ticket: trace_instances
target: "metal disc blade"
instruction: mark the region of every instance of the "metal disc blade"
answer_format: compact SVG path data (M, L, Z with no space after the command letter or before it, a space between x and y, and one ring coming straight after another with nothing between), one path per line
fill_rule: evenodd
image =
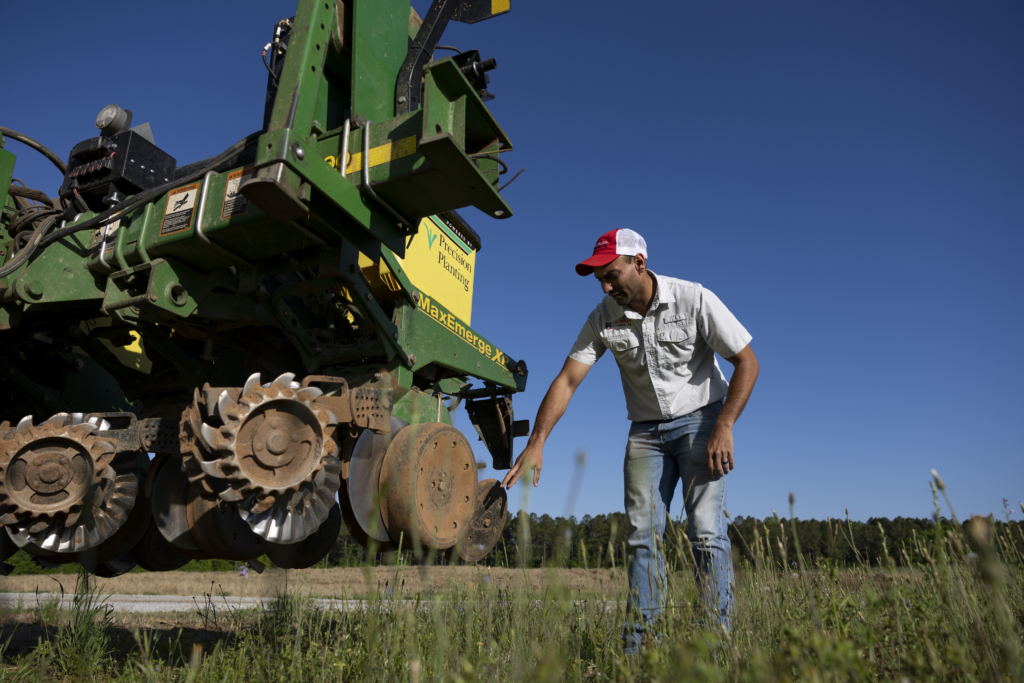
M475 508L469 524L459 539L458 548L461 559L468 563L478 562L486 556L500 539L505 527L507 516L507 493L496 479L488 479L478 482L476 490Z
M378 435L367 429L360 434L353 449L349 467L349 477L344 483L347 488L349 501L356 520L368 537L381 542L391 541L380 513L379 488L380 468L390 439L407 426L406 422L396 417L391 417L391 430L389 435Z
M162 463L153 483L151 497L153 513L153 520L162 535L179 554L199 558L207 558L190 534L187 510L187 505L190 483L181 468L180 458L168 457Z

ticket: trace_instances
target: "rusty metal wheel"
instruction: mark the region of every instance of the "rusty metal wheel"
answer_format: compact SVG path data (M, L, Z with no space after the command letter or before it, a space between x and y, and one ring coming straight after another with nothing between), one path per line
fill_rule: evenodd
M224 502L237 504L239 513L255 534L268 541L279 543L296 543L311 535L328 516L340 483L340 465L333 433L337 420L333 414L312 402L323 393L315 387L301 388L293 382L294 375L288 372L267 385L260 385L259 373L251 376L236 398L225 389L214 405L201 404L199 391L190 410L183 416L181 434L187 476L206 493L216 495Z
M0 523L8 527L12 539L20 546L31 543L46 551L61 553L75 553L95 547L111 537L125 521L134 503L140 484L138 471L114 470L115 445L102 438L102 431L109 426L106 422L95 418L89 423L82 414L59 413L38 426L33 426L30 415L20 422L12 438L2 444L0 452Z
M508 509L506 492L496 479L486 479L478 483L476 489L475 508L463 533L459 538L458 547L459 556L464 562L471 563L479 562L489 553L500 539L505 527Z
M152 513L147 487L143 484L139 488L135 502L126 520L112 536L94 548L77 553L78 561L84 566L98 575L102 566L109 565L104 571L116 571L112 568L124 566L124 558L134 546L139 543L150 524ZM133 562L131 566L120 573L125 573L135 566Z
M388 449L381 468L380 485L384 490L380 513L391 540L403 537L403 545L415 548L417 542L424 547L442 550L452 547L468 524L475 505L477 474L476 464L469 442L459 430L444 423L423 423L409 426L397 434Z

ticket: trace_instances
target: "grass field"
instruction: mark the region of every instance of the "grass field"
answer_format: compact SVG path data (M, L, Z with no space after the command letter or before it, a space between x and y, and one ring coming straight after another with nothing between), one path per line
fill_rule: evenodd
M672 680L729 681L1024 680L1024 560L1010 539L999 535L990 521L978 517L967 524L917 539L912 547L893 549L911 569L897 569L887 547L884 568L840 567L821 560L811 567L805 558L768 549L767 536L756 535L750 553L755 561L739 568L735 588L737 608L732 633L717 629L703 610L684 552L675 559L665 612L637 657L622 654L625 579L622 570L538 570L398 567L270 573L242 582L232 574L129 575L77 592L75 609L61 610L57 596L40 595L37 603L0 614L1 680L196 681L539 681ZM112 613L102 608L101 592L122 592L207 595L191 613L165 615ZM226 609L222 593L275 596L270 611ZM367 597L364 608L339 611L313 605L308 596ZM5 578L4 590L29 591L32 580L52 591L51 577Z

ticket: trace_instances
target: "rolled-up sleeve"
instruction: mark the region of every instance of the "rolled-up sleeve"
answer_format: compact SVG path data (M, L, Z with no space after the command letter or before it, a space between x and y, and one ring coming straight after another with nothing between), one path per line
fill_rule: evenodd
M591 366L603 355L606 349L597 331L597 323L598 311L594 311L588 318L583 326L577 339L572 348L568 357L581 363Z
M752 337L739 321L718 297L710 290L702 288L697 320L700 333L707 343L713 350L724 358L730 358L734 356L749 344Z

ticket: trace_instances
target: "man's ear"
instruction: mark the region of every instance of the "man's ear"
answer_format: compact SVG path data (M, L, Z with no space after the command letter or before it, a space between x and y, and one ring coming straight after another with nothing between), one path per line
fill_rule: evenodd
M633 264L638 273L642 275L646 270L646 258L641 254L636 254L633 258Z

